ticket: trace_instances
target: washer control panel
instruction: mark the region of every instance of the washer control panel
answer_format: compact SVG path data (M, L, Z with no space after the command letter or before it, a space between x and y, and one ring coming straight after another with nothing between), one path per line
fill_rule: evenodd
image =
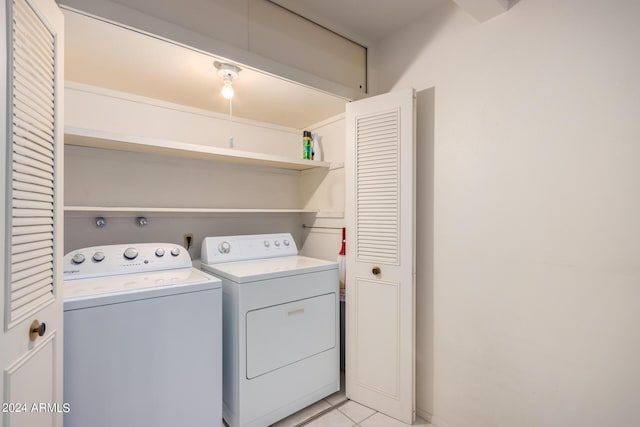
M80 249L70 252L64 256L63 262L64 280L106 276L163 270L185 268L191 268L191 259L189 253L179 245L164 243L147 243L143 244L98 246Z
M245 235L235 236L223 236L207 237L203 240L201 260L203 264L210 264L286 256L293 256L298 254L297 248L294 239L290 233L279 233L277 234Z

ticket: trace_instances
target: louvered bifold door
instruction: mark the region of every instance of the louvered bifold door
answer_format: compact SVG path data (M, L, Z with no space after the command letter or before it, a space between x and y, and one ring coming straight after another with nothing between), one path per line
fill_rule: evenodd
M355 195L356 221L356 256L358 261L365 261L398 264L399 256L399 142L399 109L394 109L389 111L356 117L356 155L355 159L356 177Z
M11 237L9 274L10 287L6 310L9 324L31 315L40 307L54 300L54 193L56 177L54 172L55 114L55 36L26 0L14 0L13 4L11 28L10 75L11 82L10 89L11 142L7 158L11 168L9 195L11 202L9 221L9 233Z
M357 101L347 104L346 119L346 155L345 159L346 195L345 221L347 226L346 307L346 386L347 397L409 424L414 420L415 334L414 306L415 280L415 253L414 228L415 196L414 179L415 127L414 90L404 90Z

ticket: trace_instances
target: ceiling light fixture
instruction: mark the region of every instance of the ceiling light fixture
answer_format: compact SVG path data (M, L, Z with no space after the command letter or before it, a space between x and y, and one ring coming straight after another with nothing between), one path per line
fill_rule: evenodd
M233 80L237 78L239 73L241 70L240 68L232 64L215 61L214 64L218 71L218 75L223 79L224 83L222 90L222 94L225 99L231 99L234 95L234 90L232 86Z

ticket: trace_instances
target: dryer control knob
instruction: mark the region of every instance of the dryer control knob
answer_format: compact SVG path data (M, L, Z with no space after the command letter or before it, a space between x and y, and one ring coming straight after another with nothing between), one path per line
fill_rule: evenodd
M276 240L275 242L274 240L274 244L277 248L278 247L280 246L280 241Z
M124 252L124 257L129 260L131 260L135 259L138 255L137 249L129 247L131 248L127 248Z
M155 255L158 257L163 257L165 253L165 250L162 248L158 248L157 250L156 248Z
M264 241L264 245L266 248L270 247L270 242L266 240Z
M171 250L171 255L174 256L178 256L180 253L180 249L177 247L176 247Z
M284 240L283 242L285 246L289 246L290 244L289 240Z
M230 252L231 246L229 242L225 241L222 241L218 246L218 248L219 252L225 254Z
M72 257L72 263L76 264L80 264L84 262L85 260L85 256L79 252Z
M93 256L93 260L96 262L100 262L104 260L105 256L105 255L103 252L99 251L97 252L95 252Z

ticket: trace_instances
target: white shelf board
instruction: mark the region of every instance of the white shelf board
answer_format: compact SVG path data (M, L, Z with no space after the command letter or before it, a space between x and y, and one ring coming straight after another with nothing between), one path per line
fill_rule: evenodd
M318 168L328 168L332 165L328 162L305 160L297 160L284 157L261 153L249 152L175 141L117 134L103 131L65 126L65 144L70 145L133 152L155 154L178 157L210 160L230 163L295 170L304 170Z
M65 206L64 210L67 213L156 213L203 213L207 214L226 213L311 213L317 214L318 210L308 209L265 209L243 208L171 208L149 207L111 207L89 206Z

